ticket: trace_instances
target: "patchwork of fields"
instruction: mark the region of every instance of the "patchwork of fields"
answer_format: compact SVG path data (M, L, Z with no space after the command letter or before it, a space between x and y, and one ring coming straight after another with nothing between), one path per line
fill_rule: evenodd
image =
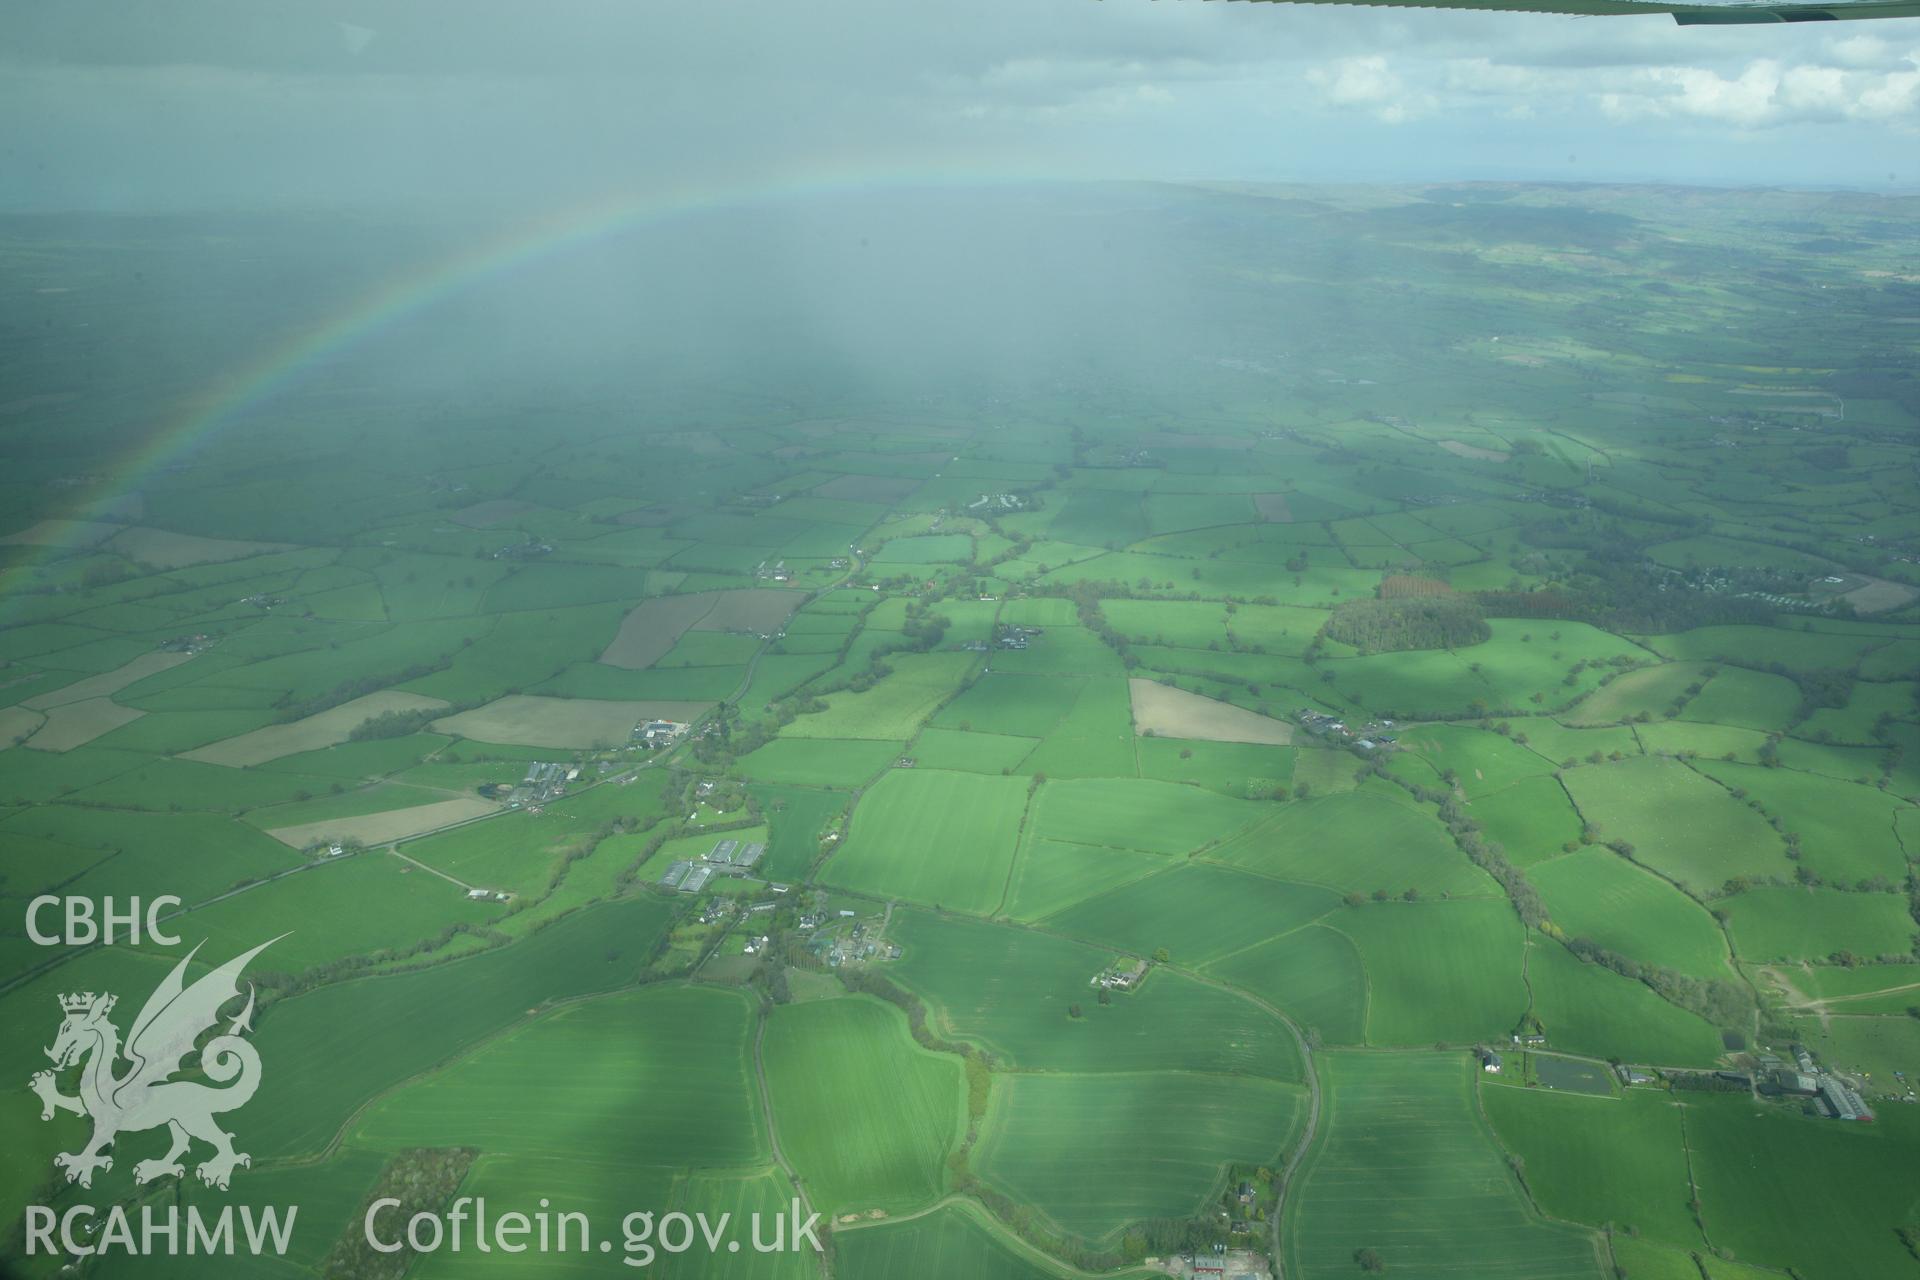
M1142 220L1177 227L1197 288L1230 300L1208 342L1021 383L850 390L817 354L631 376L605 397L507 413L477 392L429 407L380 402L383 371L248 410L247 430L126 482L109 445L143 387L23 388L0 540L0 981L4 1207L140 1196L131 1173L159 1135L132 1136L86 1192L49 1179L85 1126L68 1113L42 1124L30 1090L63 993L111 990L128 1016L193 944L192 976L258 943L251 1033L267 1071L232 1125L252 1157L232 1195L299 1202L314 1234L259 1274L301 1280L367 1273L345 1250L365 1198L439 1161L504 1211L548 1197L614 1222L626 1211L820 1212L833 1253L673 1258L666 1275L1079 1280L1218 1245L1318 1276L1875 1280L1920 1274L1920 1104L1920 571L1913 563L1915 412L1889 279L1903 216L1811 207L1795 192L1692 197L1741 219L1750 243L1706 251L1711 217L1653 192L1342 193L1335 202L1172 188L1132 193ZM27 936L27 905L41 895L181 900L163 940L44 946ZM423 1277L605 1274L606 1258L406 1258ZM1858 1125L1774 1073L1797 1045L1877 1118ZM38 277L70 249L0 235L0 279ZM1363 242L1378 288L1332 290L1316 265ZM1823 218L1847 230L1817 251L1792 226ZM1844 418L1786 411L1811 387ZM104 1258L89 1275L175 1273ZM224 1203L189 1174L180 1203ZM149 305L122 290L98 321Z

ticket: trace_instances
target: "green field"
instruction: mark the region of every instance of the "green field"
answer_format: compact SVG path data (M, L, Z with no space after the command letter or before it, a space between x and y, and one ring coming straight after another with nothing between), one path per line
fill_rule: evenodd
M1713 915L1655 874L1605 848L1589 846L1531 868L1528 877L1540 891L1554 924L1570 937L1585 938L1621 954L1703 978L1729 977L1726 942Z
M1281 1008L1329 1044L1355 1044L1364 1039L1368 992L1366 974L1357 948L1342 932L1315 924L1236 952L1208 966L1210 974L1251 992Z
M959 688L962 678L974 663L970 654L901 654L888 659L893 671L865 692L840 692L827 695L825 710L797 719L786 731L796 737L819 738L910 739L932 711Z
M815 1207L827 1213L878 1208L898 1213L936 1200L944 1187L946 1154L960 1136L964 1107L959 1060L925 1051L909 1040L905 1020L896 1010L866 997L785 1006L769 1017L762 1057L781 1146L802 1180Z
M1049 930L1145 955L1164 949L1183 966L1204 964L1325 915L1337 905L1338 897L1325 888L1290 883L1200 863L1187 863L1083 901L1041 922Z
M1036 796L1031 821L1036 836L1065 842L1169 854L1191 852L1222 840L1267 815L1259 805L1235 801L1198 787L1133 779L1093 779L1081 781L1049 781Z
M1712 1065L1725 1049L1719 1033L1703 1019L1664 1000L1651 987L1594 963L1584 963L1556 942L1535 937L1529 949L1527 971L1533 1014L1556 1049L1602 1059L1700 1066Z
M1328 924L1348 936L1358 950L1368 982L1367 1042L1378 1046L1473 1042L1495 1037L1512 1028L1527 1007L1527 995L1519 973L1523 932L1509 905L1502 901L1389 902L1342 909L1328 918Z
M1426 895L1492 893L1493 883L1464 857L1429 811L1413 805L1399 789L1371 783L1366 790L1296 801L1280 807L1269 820L1204 852L1207 859L1266 875L1316 884L1342 892L1415 889Z
M566 1006L486 1046L448 1069L389 1094L356 1121L351 1141L388 1149L473 1143L494 1154L607 1163L728 1168L756 1164L765 1158L766 1140L751 1056L754 1011L744 994L715 988L659 987ZM474 1117L486 1116L485 1128L475 1128Z
M1055 1280L1057 1273L1030 1260L1002 1242L979 1218L979 1213L960 1205L943 1208L927 1216L896 1224L878 1224L857 1230L841 1230L835 1236L837 1271L853 1280L891 1280L903 1276L924 1277L928 1280Z
M1878 1125L1844 1125L1757 1106L1746 1099L1711 1097L1687 1109L1687 1138L1706 1222L1713 1237L1746 1259L1764 1258L1826 1280L1866 1280L1911 1274L1916 1266L1892 1228L1913 1222L1910 1170L1920 1149L1920 1134L1909 1115L1896 1108Z
M1644 758L1569 770L1564 781L1583 819L1599 829L1600 839L1631 844L1633 858L1688 889L1707 892L1733 876L1790 875L1784 844L1762 818L1705 777L1670 759Z
M1138 1218L1189 1216L1222 1183L1227 1163L1275 1163L1303 1121L1305 1103L1300 1088L1257 1078L1208 1076L1178 1072L1105 1074L1018 1074L999 1077L974 1163L981 1176L1042 1213L1062 1230L1086 1239L1107 1238Z
M1887 893L1849 893L1836 890L1759 887L1724 902L1729 918L1729 930L1743 960L1759 961L1823 959L1836 952L1848 951L1862 957L1909 954L1920 926L1909 915L1904 897Z
M1297 1196L1291 1199L1283 1229L1291 1273L1311 1277L1355 1275L1354 1253L1363 1247L1375 1250L1392 1275L1438 1278L1464 1274L1520 1280L1596 1280L1602 1273L1592 1240L1578 1230L1540 1220L1499 1152L1493 1134L1478 1112L1473 1075L1479 1071L1464 1054L1367 1054L1329 1053L1322 1068L1328 1126L1307 1160Z
M1592 1097L1571 1093L1514 1087L1490 1081L1479 1090L1480 1101L1502 1144L1523 1160L1528 1189L1543 1211L1555 1217L1596 1227L1609 1223L1623 1233L1660 1240L1682 1248L1699 1249L1705 1246L1687 1205L1693 1195L1686 1162L1682 1109L1673 1097L1658 1091L1635 1090L1620 1096Z
M825 881L844 888L986 915L1002 902L1014 854L1014 839L1028 799L1025 780L916 769L891 771L861 799L845 842L824 867Z
M1113 962L1113 952L1044 934L913 913L904 916L899 934L905 953L892 974L930 1003L935 1021L947 1034L971 1042L1010 1067L1032 1071L1183 1071L1254 1075L1299 1082L1303 1073L1295 1043L1278 1019L1243 997L1168 970L1153 971L1141 987L1099 1004L1091 980Z

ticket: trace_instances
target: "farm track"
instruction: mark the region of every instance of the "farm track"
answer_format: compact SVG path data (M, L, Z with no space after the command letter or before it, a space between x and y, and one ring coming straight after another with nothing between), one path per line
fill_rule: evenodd
M1301 1056L1309 1105L1305 1126L1298 1144L1278 1173L1275 1203L1271 1218L1273 1276L1277 1280L1285 1280L1285 1264L1281 1236L1287 1195L1295 1175L1311 1149L1318 1130L1321 1111L1321 1090L1318 1071L1307 1038L1288 1015L1275 1006L1252 994L1197 973L1182 969L1177 971L1202 983L1241 997L1276 1017L1294 1039Z
M799 1198L802 1208L809 1214L814 1213L805 1185L785 1156L780 1144L770 1090L764 1066L763 1042L769 1011L763 1006L758 1013L753 1044L753 1065L756 1084L760 1094L767 1129L769 1152L775 1164L785 1173ZM821 1273L823 1280L832 1280L832 1265L830 1257L822 1256L821 1261Z
M1005 1227L994 1215L981 1208L977 1201L961 1193L950 1193L913 1212L877 1219L860 1219L851 1223L833 1225L835 1233L880 1227L914 1221L956 1206L974 1211L972 1216L995 1240L1037 1266L1043 1267L1061 1276L1082 1280L1114 1280L1142 1274L1136 1267L1116 1272L1095 1272L1083 1270L1052 1256Z

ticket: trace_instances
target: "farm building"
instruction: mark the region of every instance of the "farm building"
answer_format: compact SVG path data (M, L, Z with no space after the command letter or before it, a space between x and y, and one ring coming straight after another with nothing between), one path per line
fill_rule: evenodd
M1649 1069L1623 1065L1618 1068L1618 1072L1623 1082L1628 1085L1638 1085L1655 1083L1657 1078Z
M687 877L693 865L690 861L678 860L673 862L662 876L659 882L662 887L672 889L680 887Z
M1499 1054L1491 1050L1484 1050L1481 1055L1483 1071L1490 1074L1500 1074L1503 1070L1503 1063Z
M702 864L692 867L680 887L680 891L689 893L698 892L704 888L712 878L714 872L711 866Z
M1143 978L1148 968L1148 961L1141 959L1125 965L1115 965L1097 974L1091 981L1090 985L1112 990L1130 990L1137 986Z
M736 852L740 846L740 842L733 839L721 839L707 854L703 855L703 861L716 866L723 866L732 864Z
M1814 1076L1801 1072L1782 1069L1769 1073L1764 1091L1811 1096L1819 1092L1819 1085Z
M1875 1117L1858 1093L1833 1076L1829 1075L1821 1078L1819 1089L1820 1099L1834 1119L1871 1122Z

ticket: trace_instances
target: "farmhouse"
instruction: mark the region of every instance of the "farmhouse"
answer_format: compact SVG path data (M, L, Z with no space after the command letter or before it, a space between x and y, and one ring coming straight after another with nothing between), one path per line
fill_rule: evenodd
M1090 985L1111 990L1132 990L1141 982L1148 968L1148 962L1142 958L1127 965L1116 965L1102 971L1090 981Z
M648 720L636 726L630 736L639 745L644 745L652 750L668 746L684 734L689 726L685 723L662 720Z

